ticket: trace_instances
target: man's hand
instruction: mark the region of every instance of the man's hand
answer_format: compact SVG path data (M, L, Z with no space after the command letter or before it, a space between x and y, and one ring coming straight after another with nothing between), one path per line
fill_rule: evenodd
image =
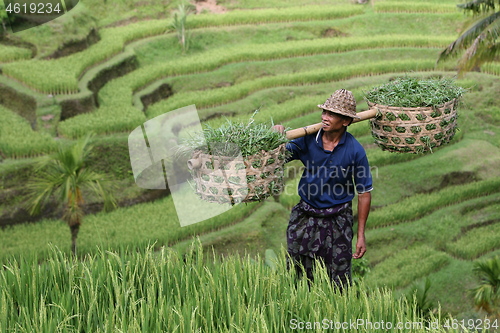
M285 127L282 125L274 125L273 127L272 125L272 130L282 133L286 132L285 131Z
M353 255L352 257L355 259L359 259L363 257L366 251L366 245L364 236L362 237L358 237L356 245L356 251Z

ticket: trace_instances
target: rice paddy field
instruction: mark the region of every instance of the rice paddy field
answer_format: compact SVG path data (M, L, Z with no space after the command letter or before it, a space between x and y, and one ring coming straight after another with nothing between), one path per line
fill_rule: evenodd
M172 25L172 16L179 2L124 0L106 1L83 0L69 13L44 25L5 36L0 42L0 221L16 215L19 223L0 227L0 332L288 332L296 322L320 322L325 318L340 322L355 318L394 322L426 322L428 327L389 328L387 332L474 331L473 327L445 327L445 323L485 319L486 313L475 308L471 291L480 281L473 271L474 262L500 255L500 63L490 63L457 79L454 61L436 64L439 52L457 37L465 18L454 0L411 2L395 0L373 0L363 4L348 0L226 0L193 2L201 9L187 17L188 45L183 51ZM301 172L297 162L287 164L285 189L281 195L258 203L240 204L221 215L181 228L172 198L167 195L153 201L137 203L133 199L146 193L135 186L127 146L128 134L149 119L184 106L195 104L202 121L215 128L228 121L247 120L258 110L254 120L297 128L321 121L317 106L340 87L353 91L359 112L368 109L364 96L369 90L402 76L421 78L456 78L456 84L467 89L458 110L458 131L450 143L425 154L398 154L380 150L374 142L367 120L349 126L349 130L366 149L374 178L371 213L367 223L367 252L362 263L367 270L361 282L346 293L338 294L327 283L323 271L318 271L318 281L309 287L287 271L283 247L290 210L298 201L297 186ZM72 142L92 131L96 134L92 165L112 178L117 185L116 196L125 203L113 211L87 214L78 237L78 259L71 258L69 229L62 220L48 214L34 220L22 213L26 182L33 176L33 162L57 149L57 142ZM418 312L418 307L403 296L430 280L429 298L435 309L430 316ZM85 46L59 56L71 41L87 39ZM378 328L362 326L358 332L379 332ZM91 30L99 37L88 41ZM310 331L325 331L324 327L314 327Z

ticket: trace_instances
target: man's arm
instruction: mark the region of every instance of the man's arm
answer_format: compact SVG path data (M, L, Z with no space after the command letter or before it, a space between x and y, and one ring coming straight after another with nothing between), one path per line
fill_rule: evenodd
M287 163L293 160L300 159L300 155L302 152L304 148L304 143L303 138L300 138L289 141L286 145L286 149L291 153L286 159L285 163ZM285 127L282 125L275 125L270 128L274 131L277 131L281 133L285 133Z
M362 258L366 252L365 231L366 222L369 214L371 203L371 192L365 192L358 195L358 225L357 236L356 251L353 255L353 258L358 259Z

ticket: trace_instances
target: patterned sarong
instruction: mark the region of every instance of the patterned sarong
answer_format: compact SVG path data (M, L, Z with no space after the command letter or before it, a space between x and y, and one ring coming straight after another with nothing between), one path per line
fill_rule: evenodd
M351 280L351 271L353 227L352 203L349 202L326 209L317 209L312 207L302 200L292 209L287 234L288 252L300 277L302 271L300 265L304 267L307 277L312 280L312 275L315 259L319 259L323 261L327 269L330 279L339 286L346 287Z

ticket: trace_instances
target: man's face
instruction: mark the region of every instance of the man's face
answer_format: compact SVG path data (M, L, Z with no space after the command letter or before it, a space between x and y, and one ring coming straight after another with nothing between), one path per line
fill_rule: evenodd
M327 110L323 110L321 118L322 118L323 130L326 132L332 132L339 131L348 126L350 122L350 120L348 117L344 117L340 115Z

